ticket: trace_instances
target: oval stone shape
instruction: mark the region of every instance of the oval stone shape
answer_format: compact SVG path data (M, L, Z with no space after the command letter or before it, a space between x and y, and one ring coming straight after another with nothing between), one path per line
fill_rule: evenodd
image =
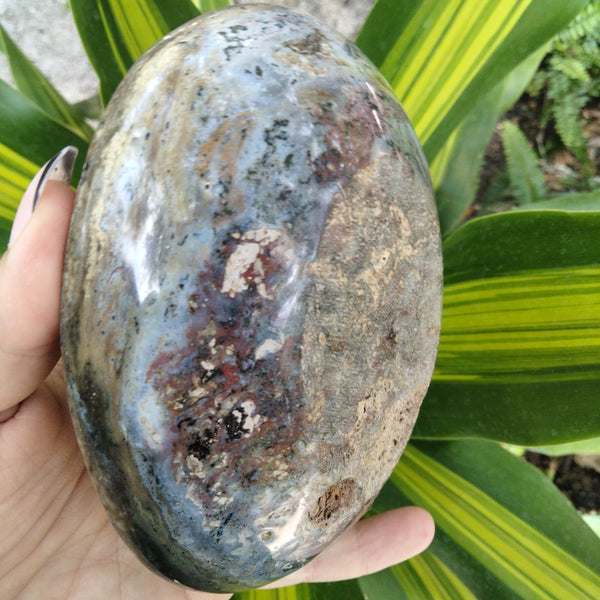
M66 252L61 327L63 356L76 431L92 479L116 529L144 562L167 577L199 590L222 592L261 586L304 565L365 512L392 471L408 439L433 370L440 328L442 270L439 230L427 166L411 125L382 76L354 45L310 16L278 7L244 5L204 15L165 37L136 63L111 99L91 145L79 188Z

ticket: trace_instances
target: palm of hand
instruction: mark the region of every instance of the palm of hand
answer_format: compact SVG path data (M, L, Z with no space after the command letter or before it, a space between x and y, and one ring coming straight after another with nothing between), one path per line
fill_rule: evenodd
M123 543L111 525L87 474L77 444L67 408L62 370L59 364L47 380L21 407L15 416L0 429L0 449L3 459L0 493L0 522L11 524L0 542L2 572L10 574L5 581L7 597L72 599L109 598L204 599L222 596L192 592L171 584L147 570Z
M230 597L188 590L165 580L149 571L124 544L112 526L93 488L76 441L68 409L62 364L58 361L58 332L61 272L73 195L67 186L50 181L38 206L15 244L0 262L0 529L4 532L0 540L0 588L3 598L90 600L110 598L136 598L206 600ZM288 585L302 581L320 581L355 577L384 568L414 555L426 548L433 535L433 524L429 515L420 509L409 507L385 513L355 525L314 561L273 586Z

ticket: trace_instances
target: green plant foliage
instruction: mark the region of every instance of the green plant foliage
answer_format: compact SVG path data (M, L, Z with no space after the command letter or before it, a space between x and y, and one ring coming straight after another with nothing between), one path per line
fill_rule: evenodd
M508 120L503 123L503 143L507 166L507 170L511 186L512 193L519 205L528 205L545 198L546 190L544 176L538 164L538 157L517 125Z
M519 572L535 568L542 551L528 552L532 545L538 544L552 550L545 557L551 561L568 552L573 569L583 572L582 579L594 581L597 587L600 556L597 550L599 542L565 498L541 472L493 443L472 440L452 442L415 442L408 449L373 507L376 513L394 506L415 502L428 507L438 523L438 533L429 550L419 557L389 570L385 574L360 578L360 585L368 598L470 598L502 600L521 598L593 598L594 588L579 591L580 576L563 568L551 575L539 573L538 577L522 577ZM544 582L545 576L562 578L566 574L565 581ZM460 541L462 535L475 537L475 544ZM492 555L497 568L484 566ZM506 545L493 540L506 534ZM512 575L500 574L501 569L510 570ZM447 519L453 523L441 529ZM536 490L535 497L530 496L532 488ZM563 595L567 589L574 595ZM527 541L519 544L522 535Z
M366 600L356 580L328 583L302 584L269 590L252 590L242 593L238 593L233 596L233 600Z
M379 0L370 14L357 39L358 44L381 70L393 87L412 121L429 161L433 161L454 129L463 121L475 103L533 52L540 48L570 20L585 5L585 0L547 0L543 2L532 0L450 0L446 2L435 0Z
M362 28L357 42L382 70L405 105L431 162L443 232L445 267L444 310L439 360L409 447L373 507L372 514L414 502L428 508L437 520L437 534L429 550L410 561L356 581L314 584L236 594L236 600L299 599L333 600L446 599L511 600L519 598L600 598L600 541L546 477L499 446L498 441L532 446L570 444L600 437L600 416L596 408L600 376L600 211L600 196L591 194L540 200L545 194L534 174L531 150L510 124L505 139L512 163L511 178L523 180L524 210L460 223L475 193L481 157L499 115L515 101L537 67L550 39L563 58L554 60L554 72L586 86L596 85L592 65L600 19L582 0L379 0ZM80 148L75 184L90 140L85 122L75 126L71 119L90 112L67 106L3 31L0 42L16 70L19 92L0 81L0 244L5 244L19 198L41 164L67 144ZM223 0L70 0L82 41L99 76L102 103L106 103L127 70L140 54L163 35L196 14L228 4ZM566 50L582 39L586 61ZM554 37L585 4L585 11L566 32Z
M19 91L52 119L66 128L72 131L80 137L87 140L91 139L93 129L86 123L82 114L65 100L40 72L25 56L15 44L4 29L0 25L0 46L8 58L12 74Z
M468 115L446 143L431 167L441 229L444 234L452 231L463 219L468 208L474 201L479 183L479 171L483 162L484 154L490 138L500 117L518 100L538 67L546 51L542 48L532 54L519 65L475 104Z
M41 166L54 154L66 146L71 145L86 149L89 142L51 118L38 107L0 79L0 106L2 106L2 114L0 120L0 166L8 174L15 164L19 165L16 178L11 182L17 185L23 180L22 175L31 172L32 165ZM74 178L75 185L78 180L84 158L80 156L76 163ZM17 177L21 173L21 180Z
M528 210L532 209L539 210L545 209L550 210L581 211L579 212L600 210L600 190L590 192L557 195L549 199L537 202L534 206L528 205L517 207L516 210Z
M411 560L392 567L383 575L372 577L366 577L361 580L361 587L364 591L367 598L392 598L399 600L412 600L416 598L442 598L446 600L476 600L477 598L463 581L440 559L432 551L425 552Z
M556 36L552 44L548 58L532 82L529 92L535 96L545 90L546 96L546 106L544 118L553 123L565 147L570 150L587 169L591 169L583 128L584 123L581 117L581 111L591 98L600 96L600 0L590 0L584 8L566 29Z
M598 380L600 376L600 267L597 260L600 235L600 213L572 213L553 211L529 211L484 217L467 223L446 239L444 246L445 268L444 306L440 345L434 377L415 429L415 435L428 438L482 437L525 445L544 445L568 442L600 435L600 413L589 409L596 401Z
M579 559L530 523L525 521L487 491L469 481L470 475L461 473L461 463L444 448L435 445L431 447L424 446L424 451L409 446L390 481L412 500L431 511L438 523L458 544L469 549L485 567L517 594L529 599L589 599L600 595L600 576L585 564L589 559L587 554ZM487 464L496 466L502 459L511 460L510 455L500 458L497 447L476 443L468 454L469 458L477 450L488 455ZM580 547L588 543L591 551L599 547L600 541L590 533L579 541ZM453 461L453 469L445 465L445 461ZM496 480L500 480L500 472L495 472ZM517 475L513 471L509 476L513 478Z
M161 38L175 28L198 15L199 11L190 0L179 0L172 2L161 0L151 0L131 2L120 0L71 0L72 12L89 60L99 76L101 97L105 106L121 79L141 54Z
M14 218L19 201L27 187L30 181L35 175L39 167L34 163L2 144L0 144L0 227L4 230L9 231L11 222Z
M229 0L192 0L193 3L199 11L201 13L209 12L210 11L225 7L230 5Z
M536 452L549 456L563 456L573 454L596 454L600 455L600 438L591 438L593 439L584 440L568 444L548 446L529 448Z

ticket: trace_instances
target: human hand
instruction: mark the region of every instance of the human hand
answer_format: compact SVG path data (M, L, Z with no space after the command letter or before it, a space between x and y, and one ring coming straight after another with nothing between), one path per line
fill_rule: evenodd
M162 579L145 568L116 534L93 488L76 441L69 414L59 346L59 310L63 257L75 193L67 186L74 156L67 148L48 164L45 180L37 176L23 198L11 235L10 248L0 260L0 532L0 591L3 599L103 600L109 598L171 600L208 600L230 596L192 591ZM433 522L427 511L407 506L359 522L307 566L268 587L277 587L301 582L341 580L371 573L405 560L427 548L433 536ZM40 197L32 215L36 188Z

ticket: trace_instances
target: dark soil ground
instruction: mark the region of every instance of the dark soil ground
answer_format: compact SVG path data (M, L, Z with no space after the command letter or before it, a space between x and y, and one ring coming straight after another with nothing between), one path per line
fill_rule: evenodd
M570 455L562 457L551 457L532 452L527 452L524 458L550 476L555 484L579 511L586 514L593 513L600 513L600 473L593 468L585 467L578 464L578 456Z
M542 124L543 98L534 98L524 95L515 106L500 120L509 119L516 123L525 134L531 145L543 156L540 162L543 169L547 187L553 193L561 193L581 191L580 184L590 175L584 173L581 165L570 152L562 148L557 134L552 126ZM577 509L586 514L600 514L600 458L594 466L582 466L583 461L577 456L551 457L532 452L526 452L525 459L547 474ZM481 181L476 201L470 214L477 214L485 205L490 188L505 169L505 161L501 139L501 124L499 124L488 146L481 172ZM596 176L600 171L600 103L586 107L583 113L586 124L585 129L588 142L588 151ZM495 206L494 210L505 210L511 207L510 199L506 199L504 206Z

